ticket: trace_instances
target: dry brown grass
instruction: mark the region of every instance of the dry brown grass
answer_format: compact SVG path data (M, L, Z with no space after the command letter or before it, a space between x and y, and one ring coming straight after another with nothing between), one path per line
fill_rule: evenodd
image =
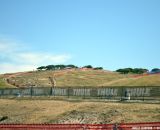
M30 72L18 73L7 75L1 76L0 83L0 86L2 86L1 84L6 84L6 87L12 87L8 85L3 81L2 83L2 78L7 78L12 82L18 87L34 86L41 87L51 87L52 85L49 79L49 77L53 77L54 76L56 80L56 86L59 87L92 87L111 86L137 86L160 86L160 74L154 75L145 76L137 77L136 78L134 74L126 74L126 75L108 71L98 70L89 70L85 71L77 70L61 70L57 71L40 71Z
M123 79L112 81L114 82L109 82L107 85L107 83L103 85L118 86L160 86L160 74L156 74L154 75L144 76L135 78L133 77Z
M45 100L19 100L13 99L15 100L4 99L0 99L0 117L4 116L8 116L8 119L7 119L0 123L114 123L123 121L126 122L143 122L156 121L160 121L160 105L158 104L151 104L129 103L116 103L94 102L69 102L65 101Z
M20 87L22 86L26 86L33 85L40 87L50 87L51 85L49 78L50 77L55 76L56 80L57 87L79 87L85 87L83 86L92 87L96 87L102 84L116 80L126 78L129 76L127 75L123 75L116 73L107 71L97 70L89 70L85 71L77 70L63 70L59 71L42 71L36 72L12 74L8 76L6 74L5 78L9 78L11 82L15 82L16 85Z

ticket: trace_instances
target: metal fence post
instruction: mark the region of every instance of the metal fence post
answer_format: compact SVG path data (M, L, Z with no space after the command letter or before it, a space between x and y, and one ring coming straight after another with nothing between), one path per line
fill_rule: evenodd
M4 96L4 89L2 89L2 96Z
M84 88L84 96L83 96L85 100L85 86Z
M121 89L121 102L123 99L122 100L123 97L123 86Z
M51 86L50 95L51 96L52 96L52 92L53 88Z
M69 86L68 89L68 99L70 95L69 94Z
M143 102L144 100L144 90L143 92ZM145 89L145 88L144 87L144 89Z
M32 98L33 92L33 87L31 85L30 90L30 95Z

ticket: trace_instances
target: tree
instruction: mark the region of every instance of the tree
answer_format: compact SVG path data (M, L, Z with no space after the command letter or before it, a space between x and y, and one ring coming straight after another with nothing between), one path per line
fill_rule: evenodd
M126 68L123 70L127 73L132 73L133 71L133 69L131 68Z
M159 68L155 68L150 71L152 72L160 72L160 69Z
M47 65L46 68L46 70L55 70L55 65Z
M42 67L38 67L37 70L46 70L46 66L40 66Z
M82 68L94 68L90 65L87 65Z
M95 67L94 70L103 70L103 68L101 67Z
M123 69L119 69L115 71L118 72L122 74L127 74L131 71L130 70L129 68L125 68Z
M115 71L123 74L133 73L136 74L142 74L147 72L149 70L142 68L133 68L135 69L129 68L125 68L123 69L119 69Z
M65 66L67 67L74 68L79 68L77 66L70 64Z
M67 66L60 64L62 65L55 65L55 69L57 70L58 69L63 69Z

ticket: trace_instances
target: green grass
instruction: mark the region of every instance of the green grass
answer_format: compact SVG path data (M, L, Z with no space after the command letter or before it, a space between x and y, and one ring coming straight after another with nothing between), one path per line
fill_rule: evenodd
M5 87L6 84L5 83L1 77L0 79L0 88Z
M11 85L7 84L5 80L4 79L0 77L0 88L7 88L14 87Z

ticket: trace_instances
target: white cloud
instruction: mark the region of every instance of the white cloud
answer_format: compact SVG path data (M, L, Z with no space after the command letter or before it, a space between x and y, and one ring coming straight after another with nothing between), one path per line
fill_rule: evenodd
M71 58L71 56L66 54L66 55L64 54L56 55L45 53L30 53L26 52L28 53L21 53L17 54L14 56L14 60L18 62L19 63L23 63L36 64L51 63L64 63Z
M47 56L43 58L46 58L44 60L48 59L49 60L55 63L64 63L70 59L72 57L70 55L64 54L62 55L55 55L53 56L49 55L45 55Z
M34 66L30 65L23 65L13 64L7 63L3 63L1 64L0 65L0 73L8 73L19 72L28 71L35 70L35 67L37 66L32 65Z
M55 54L43 52L39 52L27 51L26 50L24 45L10 42L11 43L6 42L0 40L0 73L6 73L13 72L26 71L36 69L36 67L43 65L54 64L59 64L67 62L72 57L68 54Z

